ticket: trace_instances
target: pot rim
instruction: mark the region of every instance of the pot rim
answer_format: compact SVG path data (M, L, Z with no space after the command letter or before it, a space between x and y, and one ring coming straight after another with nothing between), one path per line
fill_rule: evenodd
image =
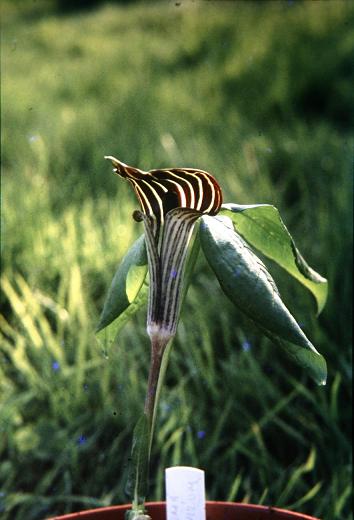
M237 504L239 511L264 511L278 513L289 514L289 519L314 520L319 520L321 519L301 513L270 506L260 505L226 501L206 501L206 506L211 509L215 508L219 505L228 506L232 507ZM97 512L98 510L103 512L110 511L120 511L124 510L132 504L123 504L119 505L109 506L87 510L66 514L64 515L47 518L47 520L72 520L80 518L81 515ZM145 503L146 507L153 506L166 505L166 501L154 501Z

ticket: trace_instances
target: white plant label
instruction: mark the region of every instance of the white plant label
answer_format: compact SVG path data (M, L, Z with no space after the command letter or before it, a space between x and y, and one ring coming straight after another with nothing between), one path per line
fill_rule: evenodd
M206 520L205 497L205 484L204 471L197 468L178 466L165 469L166 491L166 500L167 520Z

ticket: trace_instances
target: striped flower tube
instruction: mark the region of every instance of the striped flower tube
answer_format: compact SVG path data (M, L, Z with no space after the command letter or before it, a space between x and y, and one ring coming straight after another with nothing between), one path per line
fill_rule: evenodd
M135 219L144 222L150 279L147 324L147 331L153 343L159 343L162 349L175 334L178 320L180 305L182 278L188 247L196 220L203 214L216 215L222 205L222 193L219 185L212 175L204 171L191 168L180 168L158 169L146 172L127 165L112 156L106 156L113 164L115 173L129 181L132 185L139 202L141 210L133 213Z

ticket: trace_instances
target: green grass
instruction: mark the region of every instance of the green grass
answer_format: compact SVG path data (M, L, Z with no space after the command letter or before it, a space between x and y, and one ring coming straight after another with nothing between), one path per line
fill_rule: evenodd
M128 187L113 175L103 156L111 153L127 163L146 169L170 166L196 166L215 174L223 188L225 201L243 204L262 202L276 205L309 264L330 280L329 302L317 321L311 297L275 267L270 265L285 301L330 366L327 387L317 387L229 304L202 257L186 300L163 391L152 459L151 499L163 499L163 468L173 464L196 465L206 470L207 498L269 504L305 512L326 520L351 518L351 358L351 284L352 208L354 8L350 2L191 2L154 4L102 5L93 10L61 14L45 1L39 2L3 2L3 42L2 167L3 179L2 302L0 366L0 509L5 518L35 520L56 514L129 500L124 492L132 430L143 405L149 358L143 310L128 324L110 351L103 351L93 333L111 279L124 252L143 229L130 217L136 203Z

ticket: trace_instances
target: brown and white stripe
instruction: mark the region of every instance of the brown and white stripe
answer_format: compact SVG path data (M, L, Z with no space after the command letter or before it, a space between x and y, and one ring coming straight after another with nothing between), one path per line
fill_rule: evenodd
M211 174L201 170L189 168L180 168L158 169L147 172L128 166L112 156L107 156L112 162L116 173L130 182L133 186L141 206L142 211L134 211L134 219L144 222L149 268L149 297L147 327L149 336L165 340L174 336L177 326L182 293L181 289L188 247L196 220L203 214L215 215L219 210L222 203L222 194L220 186Z
M179 168L157 169L147 172L127 165L112 156L107 156L112 162L116 173L130 182L133 186L143 211L147 216L155 216L159 224L163 224L165 215L172 209L179 207L193 209L199 212L214 215L219 211L222 203L222 194L220 186L211 174L202 170L190 168Z

